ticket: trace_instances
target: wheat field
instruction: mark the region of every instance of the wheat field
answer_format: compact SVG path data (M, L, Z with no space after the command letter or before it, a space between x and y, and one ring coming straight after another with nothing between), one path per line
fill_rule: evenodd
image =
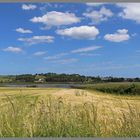
M139 137L140 135L140 96L123 96L107 94L100 92L92 90L71 89L57 88L0 88L0 137Z

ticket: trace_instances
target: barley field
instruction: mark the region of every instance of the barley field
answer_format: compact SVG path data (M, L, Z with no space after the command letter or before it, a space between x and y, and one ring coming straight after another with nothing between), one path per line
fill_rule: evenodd
M130 96L125 95L123 96L104 93L95 90L79 89L52 88L13 88L1 87L0 90L0 137L140 137L140 96Z

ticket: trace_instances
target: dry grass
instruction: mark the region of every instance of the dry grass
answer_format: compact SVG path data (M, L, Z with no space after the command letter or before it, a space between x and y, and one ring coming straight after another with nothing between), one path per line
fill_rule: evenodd
M140 98L139 96L118 96L114 95L104 94L100 92L83 90L75 89L60 89L52 88L48 89L34 88L0 88L0 137L57 137L79 137L77 136L86 137L136 137L140 136Z

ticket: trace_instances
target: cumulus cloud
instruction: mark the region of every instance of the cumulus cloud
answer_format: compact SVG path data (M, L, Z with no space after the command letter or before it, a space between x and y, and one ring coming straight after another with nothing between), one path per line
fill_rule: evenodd
M102 46L91 46L89 47L81 48L74 50L71 51L71 53L83 53L92 51L102 48Z
M52 36L34 36L30 38L18 38L19 41L22 41L28 44L29 45L37 44L42 43L50 43L54 41L54 37Z
M23 10L33 10L37 8L37 6L32 4L23 4L22 7Z
M91 19L92 23L93 24L97 24L103 21L107 21L108 19L109 18L113 16L113 14L111 10L104 7L103 7L98 11L99 10L94 10L90 12L83 13L84 16Z
M130 39L130 35L128 34L128 30L124 29L120 29L118 30L117 31L117 32L113 34L106 34L104 37L104 39L112 42L120 42L125 41Z
M65 36L71 37L75 39L95 39L98 34L99 34L99 30L94 26L81 26L77 27L73 27L64 29L57 30L56 33L60 35Z
M37 52L36 52L32 55L37 56L41 56L47 53L44 51L39 51Z
M32 31L27 29L19 28L17 28L16 31L17 32L25 34L26 33L32 33Z
M11 47L8 47L4 49L3 50L3 51L8 52L17 53L21 53L23 50L21 48L15 47L9 46Z
M122 8L122 12L118 13L120 14L118 15L124 19L127 19L132 20L140 24L140 4L138 3L119 3L116 5Z
M30 20L31 22L36 23L41 23L45 24L45 25L50 27L53 26L68 25L75 23L76 23L80 22L80 18L75 15L74 13L64 12L50 11L52 12L48 12L44 15L40 17L34 17L31 19Z
M100 6L106 3L97 3L91 2L93 3L86 3L87 6L91 6L95 7L96 6Z
M117 32L121 34L127 34L128 32L128 30L126 29L118 29Z

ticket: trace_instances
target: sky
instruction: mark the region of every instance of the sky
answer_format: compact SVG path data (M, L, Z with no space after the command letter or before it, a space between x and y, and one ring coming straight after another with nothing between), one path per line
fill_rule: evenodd
M61 73L67 73L69 74L74 73L91 76L105 76L128 77L140 77L140 4L136 3L0 3L0 75L22 74L31 73L31 74L38 73L46 73L50 72Z

